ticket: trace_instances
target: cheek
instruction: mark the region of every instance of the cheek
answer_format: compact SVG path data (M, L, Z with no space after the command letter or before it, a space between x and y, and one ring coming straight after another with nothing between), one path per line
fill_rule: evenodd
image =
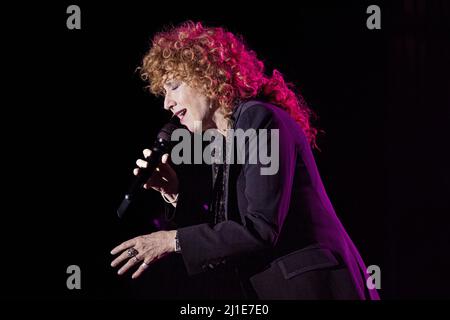
M198 107L193 107L195 108L191 108L190 112L190 116L189 118L194 120L199 121L203 119L204 115L203 111L202 109Z
M210 114L210 110L208 101L202 99L200 103L199 104L199 108L198 110L199 114L202 118L204 121Z
M196 94L187 94L185 97L185 105L188 106L187 109L189 116L186 118L192 121L203 121L209 114L209 100L204 97L200 96Z

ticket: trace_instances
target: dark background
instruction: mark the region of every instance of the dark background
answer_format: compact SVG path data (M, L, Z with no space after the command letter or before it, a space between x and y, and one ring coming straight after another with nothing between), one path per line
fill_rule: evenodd
M135 2L101 3L94 4L84 1L58 3L20 4L4 10L5 35L4 60L8 86L3 86L5 100L2 119L3 179L2 263L0 268L1 296L5 298L45 298L68 299L101 298L170 298L167 287L181 270L169 259L154 266L141 281L131 281L128 274L120 279L111 267L109 251L121 241L156 230L151 221L164 211L159 194L148 192L145 205L120 222L114 213L131 179L134 163L169 116L162 110L162 101L148 94L136 70L149 46L151 37L164 26L189 20L202 21L207 25L222 26L242 35L265 63L269 72L276 68L298 87L318 117L316 125L325 131L318 141L321 150L314 153L326 188L337 213L360 251L367 265L375 264L381 267L381 298L386 299L419 299L448 298L450 261L448 252L449 238L449 105L449 4L445 1L353 1L333 4L317 1L295 5L279 2L242 6L243 1L208 4ZM366 7L371 4L380 5L382 15L382 30L366 29ZM66 9L71 3L81 6L82 30L67 30ZM66 267L79 264L82 272L82 290L66 289Z

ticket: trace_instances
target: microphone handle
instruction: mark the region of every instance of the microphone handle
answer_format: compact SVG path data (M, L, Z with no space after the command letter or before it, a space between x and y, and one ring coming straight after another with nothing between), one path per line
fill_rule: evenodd
M147 162L147 168L140 168L140 172L130 187L126 195L126 196L133 197L139 192L143 185L151 176L157 166L160 162L161 158L163 154L162 150L155 147L152 150L151 156L145 159Z

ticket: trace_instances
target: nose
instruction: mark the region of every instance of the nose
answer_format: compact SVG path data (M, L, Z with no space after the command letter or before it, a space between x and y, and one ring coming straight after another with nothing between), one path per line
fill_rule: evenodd
M173 112L173 108L176 104L176 103L169 95L165 95L164 104L164 108L165 110L169 110Z

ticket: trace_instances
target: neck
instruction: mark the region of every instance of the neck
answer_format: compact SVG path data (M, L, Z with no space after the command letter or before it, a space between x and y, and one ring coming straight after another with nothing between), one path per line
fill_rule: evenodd
M222 135L226 136L227 132L227 130L229 127L229 122L225 117L224 113L221 108L217 108L214 113L212 119L217 129Z

